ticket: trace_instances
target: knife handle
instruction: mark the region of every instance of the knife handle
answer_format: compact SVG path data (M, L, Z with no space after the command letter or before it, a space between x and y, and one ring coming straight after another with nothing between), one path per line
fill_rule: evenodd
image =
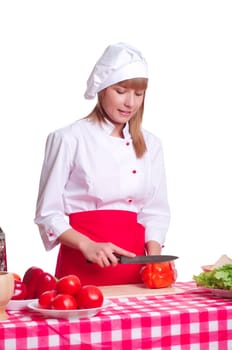
M115 253L113 253L118 260L118 263L121 263L122 255Z

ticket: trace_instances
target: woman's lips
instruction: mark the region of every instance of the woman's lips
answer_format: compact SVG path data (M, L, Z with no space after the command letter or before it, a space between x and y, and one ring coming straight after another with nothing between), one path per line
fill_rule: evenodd
M127 111L119 110L119 113L124 116L129 117L131 115L131 111Z

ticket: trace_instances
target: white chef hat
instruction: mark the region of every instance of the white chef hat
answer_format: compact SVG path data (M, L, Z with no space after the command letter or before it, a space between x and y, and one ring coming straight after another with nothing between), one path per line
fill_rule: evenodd
M87 81L87 87L86 91L84 95L86 99L91 99L95 98L96 94L100 91L107 87L115 84L121 81L134 78L148 78L148 69L147 64L145 59L140 52L136 48L129 45L122 42L108 46L104 52L95 65Z

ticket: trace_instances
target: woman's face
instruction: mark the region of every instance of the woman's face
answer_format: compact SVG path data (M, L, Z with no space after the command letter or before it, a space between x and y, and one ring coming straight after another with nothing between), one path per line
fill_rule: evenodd
M102 96L101 103L103 108L109 119L112 123L116 125L121 124L123 125L131 119L137 112L141 106L144 100L145 90L140 90L126 87L120 84L115 84L105 89L104 93Z

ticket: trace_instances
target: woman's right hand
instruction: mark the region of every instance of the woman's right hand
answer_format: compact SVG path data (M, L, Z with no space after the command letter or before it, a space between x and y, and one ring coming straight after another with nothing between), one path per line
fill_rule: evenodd
M106 267L111 265L115 266L118 264L118 260L115 254L121 255L129 257L133 257L137 255L110 242L96 242L92 240L86 236L78 232L73 229L69 229L60 235L59 242L63 244L72 248L80 250L86 259L86 260L97 264L101 267Z
M90 240L82 249L82 253L88 261L98 264L100 267L115 266L118 264L118 259L115 254L122 255L129 257L133 257L136 255L135 254L119 247L110 242L109 243L101 242L95 242Z

